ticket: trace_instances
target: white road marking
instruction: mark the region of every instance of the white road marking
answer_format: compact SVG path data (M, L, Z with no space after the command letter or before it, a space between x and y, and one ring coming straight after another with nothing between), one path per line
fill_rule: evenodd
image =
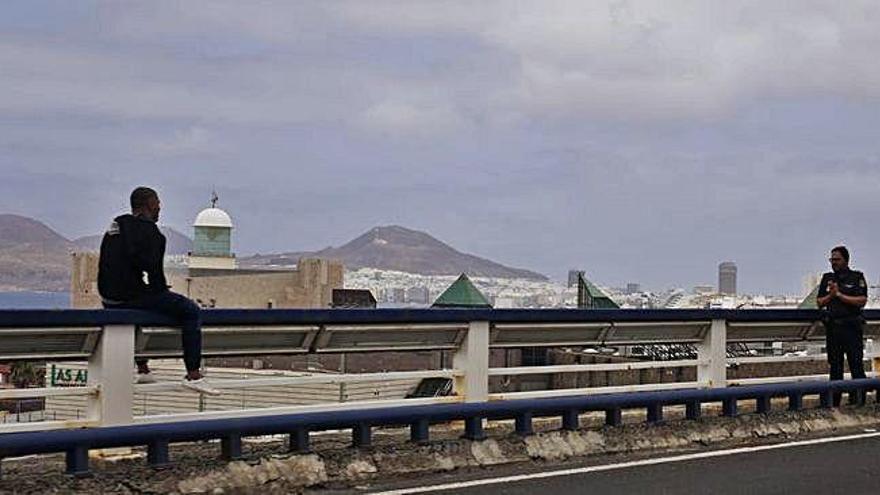
M378 492L373 492L373 495L399 495L424 493L522 481L607 471L636 467L728 456L747 453L821 444L880 437L880 432L867 433L800 441L778 444L729 449L640 460L621 463L592 466L554 471L476 480L462 482L425 486Z

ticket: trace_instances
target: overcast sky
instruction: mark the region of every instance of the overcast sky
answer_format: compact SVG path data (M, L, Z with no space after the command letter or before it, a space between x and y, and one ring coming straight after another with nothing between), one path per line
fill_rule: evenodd
M113 2L5 0L0 8L0 212L35 216L70 238L100 232L114 214L124 210L130 188L146 183L160 190L164 223L186 232L215 187L237 225L234 242L238 255L337 246L374 226L395 224L426 231L461 250L563 279L568 268L579 267L603 285L637 282L654 289L716 282L719 261L737 261L741 291L798 293L805 274L826 269L827 248L844 241L872 283L880 279L880 86L880 2L596 1L452 2L316 1Z

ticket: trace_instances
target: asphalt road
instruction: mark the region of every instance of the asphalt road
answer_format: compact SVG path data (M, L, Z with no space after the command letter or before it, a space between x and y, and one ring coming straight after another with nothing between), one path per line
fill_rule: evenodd
M429 490L421 493L448 494L505 494L509 495L587 493L620 494L632 493L645 494L704 494L723 495L742 494L759 495L782 494L790 495L815 494L880 494L880 436L809 445L800 445L770 450L750 450L717 457L697 458L671 456L671 462L632 466L626 464L601 467L566 466L566 469L591 469L591 472L479 485L470 487L458 486L442 490ZM428 488L433 484L425 478L420 485L413 484L409 488ZM521 475L530 476L537 473L508 473L499 476ZM396 493L414 493L405 488ZM441 483L450 483L448 478Z

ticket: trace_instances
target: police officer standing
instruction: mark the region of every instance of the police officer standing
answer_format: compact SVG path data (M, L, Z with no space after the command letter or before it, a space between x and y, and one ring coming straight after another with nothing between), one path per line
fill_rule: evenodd
M845 246L833 247L829 260L833 271L824 274L821 280L817 300L818 306L826 311L825 323L826 329L826 348L831 380L842 380L844 373L844 355L848 363L851 374L853 379L866 378L863 363L864 344L863 339L863 322L862 309L867 301L867 284L863 273L849 268L850 253ZM840 394L834 394L834 406L840 405Z

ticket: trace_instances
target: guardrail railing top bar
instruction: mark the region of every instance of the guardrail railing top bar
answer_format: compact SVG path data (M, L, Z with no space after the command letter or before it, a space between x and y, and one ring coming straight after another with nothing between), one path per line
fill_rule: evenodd
M0 331L4 328L53 327L78 327L120 325L157 326L174 326L174 320L149 312L136 310L71 309L57 310L42 310L38 309L14 310L0 310Z
M481 321L508 323L623 322L705 321L712 320L725 320L733 322L766 321L812 321L821 318L818 310L780 309L735 310L715 309L655 309L647 310L625 309L603 310L563 309L422 309L209 309L203 311L203 324L219 326L230 325L301 324L377 324L400 323L418 324ZM0 328L126 325L153 326L171 326L175 323L170 319L148 312L136 310L0 310ZM866 310L865 315L868 320L880 320L880 310Z

